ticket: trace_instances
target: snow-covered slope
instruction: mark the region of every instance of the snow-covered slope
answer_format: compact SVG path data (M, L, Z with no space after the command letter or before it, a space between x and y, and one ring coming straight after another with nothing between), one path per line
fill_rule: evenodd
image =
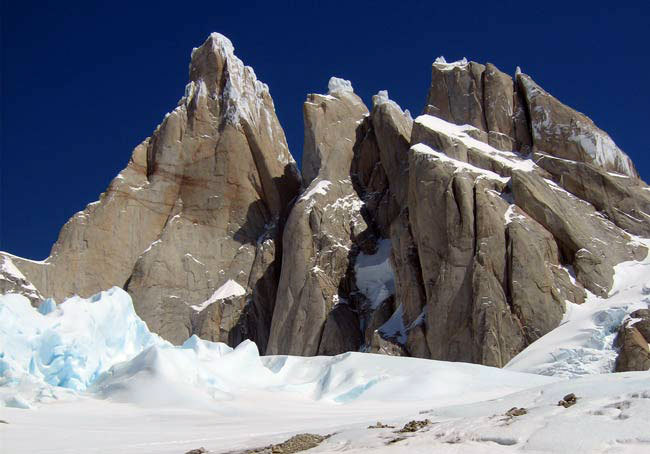
M129 295L117 287L88 299L72 298L59 305L48 299L36 310L24 296L0 295L0 421L0 452L60 452L181 453L203 446L214 452L256 447L285 440L299 431L333 435L314 450L317 452L496 452L517 450L531 452L641 452L648 447L647 421L650 416L650 372L586 375L610 371L615 353L612 346L614 328L631 310L648 306L650 257L643 262L629 262L619 266L611 300L592 298L581 307L571 307L563 324L511 361L506 370L477 365L358 353L348 353L331 357L260 356L255 344L246 340L236 348L191 337L181 346L174 346L151 333L135 313ZM408 419L431 420L416 432L396 432ZM578 402L568 409L556 404L568 393L576 393ZM525 408L527 413L517 417L504 415L512 406ZM396 428L368 429L377 419ZM34 427L39 427L39 436L34 438Z
M567 311L560 326L529 346L506 365L507 369L546 375L571 378L591 374L609 373L613 371L617 353L613 345L617 331L628 315L638 309L650 308L650 253L646 259L640 262L633 261L621 263L615 267L614 286L607 300L589 293L585 304L577 305L567 302ZM638 240L649 246L649 240Z
M489 398L529 386L549 382L547 378L462 363L452 363L357 353L348 353L332 357L259 356L255 343L246 340L234 349L225 344L206 341L193 336L181 346L174 346L151 333L135 313L129 295L118 287L88 299L72 298L57 307L51 300L41 305L41 310L34 309L26 298L18 295L0 296L0 315L2 319L2 394L5 406L31 406L52 401L54 388L83 391L112 400L152 406L179 405L187 407L208 407L216 402L235 399L250 392L282 392L313 400L343 403L359 400L412 400L433 399L455 403L457 394L473 395L476 399Z
M634 372L621 374L606 374L561 381L481 403L471 402L461 405L434 408L419 412L417 420L430 419L430 424L414 433L396 433L396 429L370 429L360 424L337 433L311 452L382 453L500 453L504 452L557 453L647 453L650 443L647 421L650 416L650 377L647 373ZM577 395L577 403L568 409L558 405L558 400L570 393ZM505 415L513 407L525 409L526 413L520 416ZM396 418L392 420L382 419L383 423L398 424L397 429L405 422Z

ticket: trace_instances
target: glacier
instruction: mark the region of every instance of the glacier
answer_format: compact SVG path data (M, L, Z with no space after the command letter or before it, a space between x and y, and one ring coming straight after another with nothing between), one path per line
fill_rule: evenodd
M285 356L261 357L254 342L244 341L235 348L193 337L177 347L151 332L135 312L130 296L120 288L116 287L87 299L73 297L58 305L51 300L44 301L36 310L23 295L0 295L2 354L0 360L2 405L11 406L17 399L23 408L52 401L55 388L148 406L177 404L207 406L223 400L231 400L250 391L294 393L307 399L343 403L358 400L397 400L442 399L466 392L472 393L478 398L490 398L508 391L548 382L549 378L495 369L472 364L452 363L349 352L338 356L308 358ZM32 384L28 390L23 389L26 382Z
M0 296L0 348L2 352L0 358L1 386L9 386L17 384L27 376L48 385L83 391L100 375L116 363L130 359L152 344L165 345L165 341L149 331L145 323L135 314L130 296L120 288L113 288L87 299L74 297L57 306L53 300L45 300L37 310L31 306L28 299L20 295L11 294Z
M562 324L515 357L504 369L468 364L351 352L331 357L260 356L256 344L246 340L234 348L192 336L181 345L173 345L151 332L135 312L130 296L117 286L87 299L74 297L58 304L49 298L35 308L23 295L0 294L0 422L1 451L15 453L69 453L104 452L173 454L204 446L211 452L248 449L282 441L301 431L332 435L313 452L490 452L645 452L650 441L646 422L650 416L650 372L610 373L615 355L613 340L615 328L635 309L650 306L650 256L643 261L623 263L616 268L615 286L607 300L590 295L585 305L569 306ZM397 434L392 428L367 429L378 420L399 429L408 419L427 420L431 423L417 433ZM570 392L578 395L578 403L567 410L556 403ZM505 415L511 407L525 408L527 413L513 418ZM372 264L383 263L382 254L375 254Z
M614 285L606 299L587 291L587 300L581 306L566 302L567 309L560 325L532 344L509 361L505 369L566 378L574 378L587 375L609 373L614 371L617 354L614 343L618 329L634 310L650 308L650 297L647 289L650 288L650 252L644 260L623 262L615 266ZM650 240L637 238L635 240L650 248Z

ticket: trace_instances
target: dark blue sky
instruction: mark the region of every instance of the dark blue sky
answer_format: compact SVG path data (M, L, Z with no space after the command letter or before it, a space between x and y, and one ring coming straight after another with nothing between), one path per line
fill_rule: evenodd
M213 30L225 34L234 42L237 55L254 68L259 78L268 84L294 156L301 155L303 129L301 107L307 92L324 92L331 74L351 80L355 89L369 104L372 94L386 88L393 99L416 115L422 111L430 78L430 65L437 56L487 61L512 74L517 65L560 100L593 118L631 156L645 181L650 181L648 75L650 71L650 2L578 2L472 1L278 2L232 1L42 2L2 0L1 128L0 249L34 259L45 259L65 220L99 196L115 174L126 165L133 147L148 136L183 94L191 48L200 45Z

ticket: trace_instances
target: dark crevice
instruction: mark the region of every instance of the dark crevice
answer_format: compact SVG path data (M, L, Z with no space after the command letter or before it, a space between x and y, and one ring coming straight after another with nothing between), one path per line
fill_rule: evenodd
M532 342L527 333L527 329L520 312L517 308L514 302L512 284L513 286L513 259L514 255L513 250L513 242L509 232L510 227L505 228L506 253L505 282L503 287L506 298L506 302L510 310L511 315L513 316L519 328L523 341L527 347Z
M513 273L512 271L513 261L512 240L510 236L510 226L506 226L504 233L505 247L505 267L504 280L502 284L507 303L512 313L514 314L514 304L512 296L513 292L512 289L512 279Z
M481 74L481 92L482 100L481 98L482 115L485 126L485 130L489 135L490 129L487 117L486 90L486 74L487 70L484 70Z
M128 287L132 279L133 275L133 273L129 275L129 276L125 282L122 287L123 290L128 291Z
M455 176L453 176L450 182L452 195L453 199L458 215L459 225L461 225L464 221L462 217L462 213L461 200L462 195L460 192L460 188L458 188L458 182Z
M532 117L530 113L530 108L528 103L528 99L525 88L520 80L522 76L516 75L515 78L516 79L514 96L518 98L518 103L521 107L523 111L527 128L531 143L531 152L534 145L534 137L532 123Z
M478 249L478 214L477 195L476 191L478 190L474 184L472 193L473 199L473 257L476 257L478 252L477 247Z

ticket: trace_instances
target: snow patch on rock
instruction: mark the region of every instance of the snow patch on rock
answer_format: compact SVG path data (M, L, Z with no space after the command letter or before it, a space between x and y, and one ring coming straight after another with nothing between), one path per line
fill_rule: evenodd
M335 93L354 93L351 81L336 77L330 77L328 84L328 94L331 95Z
M307 200L317 194L326 195L327 192L332 183L328 180L320 180L310 189L306 193L300 197L299 201Z
M402 345L406 345L407 337L408 332L404 325L403 316L403 306L399 305L388 321L385 322L378 330L380 334L383 338L396 341Z
M523 158L516 153L499 150L485 143L470 136L467 131L478 129L469 125L457 125L431 115L421 115L415 119L415 122L427 129L441 133L461 142L467 147L480 152L501 163L503 166L512 170L520 170L530 172L534 170L536 166L532 160Z
M230 279L217 289L212 295L209 299L197 305L193 305L191 306L195 311L200 312L202 311L212 304L218 301L233 297L245 295L246 291L242 286L235 281Z
M440 56L435 59L433 64L436 68L441 70L446 71L452 70L457 67L462 69L468 65L468 61L466 57L463 57L462 59L452 62L447 62L444 56Z
M465 162L454 159L443 153L434 150L425 144L420 143L412 146L410 150L415 153L418 153L427 157L439 161L452 163L456 168L455 172L470 172L478 174L479 176L499 181L506 184L510 178L505 178L492 171L477 167Z
M362 252L358 255L354 266L357 286L370 303L373 310L377 308L382 302L395 293L395 276L390 261L392 244L390 239L383 239L378 242L378 247L375 253L370 255Z

